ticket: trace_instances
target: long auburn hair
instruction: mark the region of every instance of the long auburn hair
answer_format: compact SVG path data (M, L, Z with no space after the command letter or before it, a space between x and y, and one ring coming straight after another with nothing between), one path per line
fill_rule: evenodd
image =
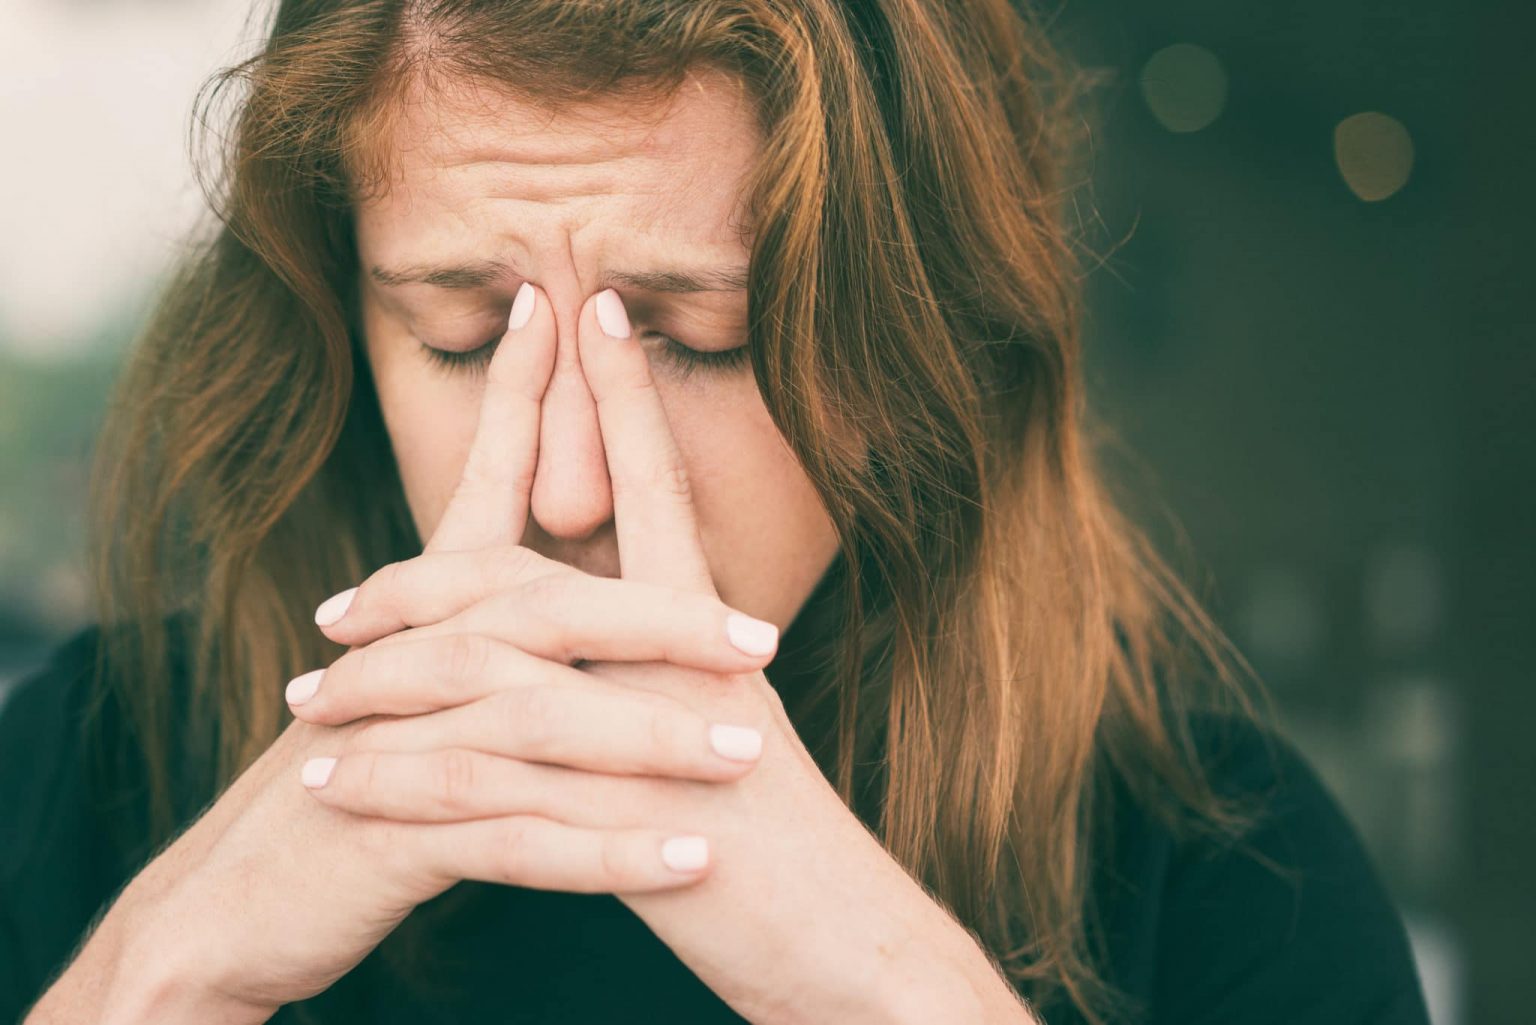
M970 931L1020 991L1037 1002L1064 996L1091 1022L1115 1005L1089 934L1088 889L1111 771L1175 827L1239 829L1243 814L1209 787L1189 729L1194 710L1215 706L1258 715L1245 685L1252 672L1173 571L1112 501L1091 440L1110 437L1084 407L1079 348L1079 249L1070 220L1080 80L1028 14L1000 0L282 0L262 51L205 83L194 122L219 149L204 183L217 222L190 244L138 339L109 411L93 482L94 560L104 632L95 695L122 707L146 780L150 847L175 834L176 735L207 749L221 789L275 739L288 720L280 683L341 653L310 625L315 603L384 564L420 553L358 337L352 203L389 179L388 128L407 85L481 79L553 108L618 92L665 99L697 67L726 70L752 90L766 143L747 191L755 231L749 281L751 365L768 410L819 492L841 540L839 558L789 631L770 674L808 676L790 710L827 776L901 864ZM187 693L172 701L170 620L187 620Z

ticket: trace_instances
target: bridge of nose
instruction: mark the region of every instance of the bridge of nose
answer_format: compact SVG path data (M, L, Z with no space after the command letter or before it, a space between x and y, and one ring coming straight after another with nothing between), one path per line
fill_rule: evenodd
M577 343L579 316L589 293L573 274L568 274L545 293L554 308L557 335L555 364L542 400L537 463L530 500L530 515L543 531L556 538L573 541L587 538L613 517L613 507L610 482L595 403L580 364Z

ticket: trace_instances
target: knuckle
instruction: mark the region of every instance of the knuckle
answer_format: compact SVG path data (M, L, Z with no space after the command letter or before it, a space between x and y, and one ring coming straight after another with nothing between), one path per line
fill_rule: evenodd
M674 587L652 584L641 584L645 598L645 605L668 622L673 622L686 617L696 609L695 596Z
M678 498L689 498L691 494L691 485L686 469L678 462L666 462L656 473L653 483L661 493Z
M471 752L461 749L450 749L440 755L436 769L436 789L438 798L445 809L452 811L464 811L472 806L478 777L476 759Z
M534 484L536 471L536 465L530 461L521 461L509 476L508 484L517 494L526 495L531 493Z
M657 634L666 641L666 661L683 661L679 647L689 647L708 640L716 640L712 635L718 632L723 633L719 625L721 618L715 607L719 603L700 594L669 587L660 589L654 604L665 618L662 625L672 629L660 629Z
M563 638L567 631L563 624L566 617L559 610L569 607L573 592L573 582L566 574L552 573L524 580L514 592L507 593L497 604L496 616L499 621L517 624L520 637L530 641L536 638L547 644L550 640Z
M662 465L641 471L632 479L623 474L616 475L610 484L615 496L642 499L659 494L668 498L691 500L692 496L690 478L685 468L678 462L668 462Z
M505 881L514 883L523 879L527 874L532 863L531 848L533 840L529 820L519 815L505 820L501 831L497 863Z
M531 611L539 611L549 603L560 600L569 593L572 583L570 575L565 573L553 572L530 576L525 576L518 586L518 599Z
M476 501L492 492L497 482L487 463L487 454L483 448L478 450L472 448L462 468L459 479L450 500L450 507L457 506Z
M441 661L449 684L464 685L481 678L487 668L490 658L490 646L484 635L464 633L451 634L443 643L447 646Z
M350 731L346 743L346 753L354 753L367 751L377 747L377 728L381 720L375 717L357 721L350 725Z
M540 684L527 687L515 692L517 699L507 701L507 712L510 720L508 726L513 736L518 736L530 752L546 752L553 746L563 727L566 709L559 690L552 686Z
M350 759L353 771L351 775L356 780L352 789L362 794L376 794L381 792L382 777L381 768L383 756L375 752L360 753ZM337 772L338 777L343 774Z
M350 754L374 751L387 751L391 749L392 738L398 739L395 735L398 728L395 724L400 720L389 716L373 715L355 721L343 729L349 731L346 735L343 753Z
M486 577L487 590L506 590L516 586L524 580L530 568L530 550L519 545L497 547L493 554L481 565Z
M359 597L366 595L376 600L382 600L393 607L395 596L404 592L408 584L407 578L409 571L404 561L389 562L379 569L360 586Z
M368 680L377 676L381 670L381 662L388 663L388 658L381 659L379 650L368 645L350 650L338 660L337 665L345 665L340 680ZM336 689L335 665L324 682L329 685L333 693Z
M599 869L602 875L603 889L620 890L633 883L644 874L638 870L630 847L622 833L604 832L599 842Z
M641 358L622 361L622 368L616 370L616 380L624 388L636 391L647 392L655 387L654 378L651 372L649 360Z
M549 658L570 665L584 658L591 649L586 636L588 629L584 623L593 607L599 607L604 599L603 591L612 581L583 574L552 574L540 579L522 615L523 626L550 652Z
M676 780L657 775L640 774L623 776L588 774L591 778L576 793L586 801L586 806L601 810L592 820L607 828L623 830L643 829L677 815L681 802L691 802L693 791L679 786Z
M694 722L688 720L698 718L690 713L664 707L654 707L647 712L648 731L651 748L651 759L662 766L689 760L688 739L703 728L702 721Z

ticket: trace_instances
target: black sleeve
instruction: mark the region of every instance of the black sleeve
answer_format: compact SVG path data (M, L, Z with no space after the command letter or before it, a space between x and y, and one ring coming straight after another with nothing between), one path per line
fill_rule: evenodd
M1219 792L1263 799L1256 826L1238 843L1185 842L1169 858L1158 919L1152 1017L1160 1025L1427 1025L1428 1017L1404 925L1355 832L1328 791L1292 745L1270 734L1230 725L1207 726L1202 745Z
M47 666L16 684L0 711L0 1023L17 1022L55 978L117 885L103 870L100 833L88 792L80 728L95 644L95 630L82 632L54 652Z

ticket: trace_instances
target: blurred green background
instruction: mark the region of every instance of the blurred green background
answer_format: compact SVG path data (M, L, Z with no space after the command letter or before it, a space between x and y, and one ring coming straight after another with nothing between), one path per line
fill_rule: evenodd
M1089 275L1088 367L1093 400L1125 444L1110 463L1124 493L1166 550L1193 567L1196 587L1275 693L1291 733L1346 806L1406 913L1437 1025L1488 1025L1529 1021L1534 997L1523 957L1536 930L1536 889L1526 877L1536 853L1531 727L1536 721L1532 522L1536 522L1535 384L1529 291L1536 163L1529 9L1427 3L1079 0L1053 7L1052 32L1085 66L1101 73L1088 182L1079 199L1088 247L1100 256ZM83 485L93 431L121 355L198 205L183 145L191 97L203 75L245 53L263 25L244 0L13 0L0 14L0 108L10 155L0 168L9 208L0 254L0 693L89 615L81 569Z

